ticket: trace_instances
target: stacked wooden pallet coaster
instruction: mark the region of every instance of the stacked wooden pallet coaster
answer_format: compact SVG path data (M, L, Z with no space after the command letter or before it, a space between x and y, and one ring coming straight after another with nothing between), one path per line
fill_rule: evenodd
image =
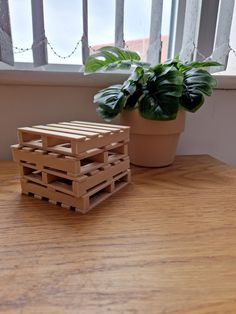
M125 126L112 125L77 121L59 123L19 128L18 132L19 144L12 146L13 159L18 163L20 169L22 193L33 196L40 199L45 199L52 203L61 205L62 207L71 208L83 213L85 213L111 195L125 186L130 180L129 159L128 155L129 127Z

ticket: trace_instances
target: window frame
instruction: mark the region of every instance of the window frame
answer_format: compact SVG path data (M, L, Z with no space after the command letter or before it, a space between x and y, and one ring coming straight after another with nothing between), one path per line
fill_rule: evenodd
M206 9L209 14L201 11L201 15L200 19L199 24L200 25L196 43L200 50L203 46L203 48L210 51L209 45L213 46L214 42L216 27L213 26L216 25L216 17L218 10L220 0L208 0L207 5L204 6L204 2L202 2L202 6ZM174 21L171 21L170 30L169 43L168 56L172 57L176 54L177 46L179 50L180 43L182 42L184 25L183 21L185 16L186 0L172 0L171 16L174 17ZM30 71L34 71L37 73L47 72L49 73L60 72L69 74L70 73L82 72L83 65L77 64L48 64L38 67L34 67L32 63L15 62L14 68L3 63L0 66L0 71L8 71L13 74L15 70L17 74L18 71L25 72ZM209 35L210 37L210 43L207 47L205 37L205 33L201 32L201 26L203 29L207 19L208 23L210 18L211 30ZM116 0L116 4L120 4L122 8L118 9L116 13L123 10L124 0ZM234 77L234 75L227 74L227 68L220 76ZM107 77L107 75L111 75L111 77L115 77L120 75L120 72L110 74L106 73L104 77ZM83 7L85 10L87 12L87 0L83 0ZM201 56L196 52L195 53L197 56L197 60L202 60ZM152 0L155 4L159 0ZM34 9L32 6L32 18ZM87 24L84 27L85 31L87 28ZM99 73L100 76L103 76L103 73ZM42 3L42 0L36 3ZM215 14L211 14L213 9L214 13ZM85 15L86 16L85 21L87 18L87 13ZM43 8L41 7L41 13ZM121 25L124 22L120 22ZM7 0L4 1L7 3Z
M49 86L71 86L90 87L96 89L104 88L113 84L118 84L127 79L131 72L129 71L104 72L85 75L83 71L83 66L78 65L51 64L36 68L35 69L32 63L24 63L20 62L16 64L16 68L13 68L4 64L1 66L0 75L0 85L33 85L38 86L42 85ZM233 75L227 74L225 71L212 74L218 81L217 89L236 90L236 75L232 74Z

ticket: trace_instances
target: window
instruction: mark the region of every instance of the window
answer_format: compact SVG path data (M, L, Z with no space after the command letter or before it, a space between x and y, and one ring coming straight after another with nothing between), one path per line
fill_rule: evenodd
M115 1L111 0L88 0L88 24L89 44L91 47L91 52L96 49L102 46L107 45L114 45L114 36L115 26L114 22L115 18Z
M75 53L71 55L71 57L64 59L73 49L76 45L77 42L79 42L83 32L82 19L82 0L70 0L69 2L64 0L45 0L44 3L44 13L45 33L50 45L48 48L48 62L51 63L82 64L81 46L80 42L78 49L76 49ZM50 47L54 47L53 48L61 58L56 55Z
M191 0L82 0L73 0L69 1L61 0L1 0L0 5L0 29L3 39L0 45L2 62L13 64L12 51L14 52L14 62L34 62L36 66L48 64L82 64L88 54L103 46L110 45L118 45L138 52L143 60L153 63L162 62L178 53L183 61L200 60L205 56L216 60L226 65L229 53L228 71L236 72L236 52L229 48L229 35L231 30L230 45L236 50L236 38L233 34L236 27L236 16L234 4L234 0L211 0L207 1ZM11 36L12 34L13 50L11 44ZM223 70L221 66L217 71Z
M48 63L75 64L82 64L81 39L83 32L83 5L83 0L71 0L70 4L62 0L48 0L43 2L43 9L45 36L48 42L47 47ZM149 44L149 38L151 18L151 12L152 0L124 0L124 39L126 48L139 52L142 59L147 61L147 52ZM115 22L115 8L116 0L88 0L88 37L90 49L90 53L102 46L109 45L114 45ZM31 4L30 0L9 0L9 10L11 21L12 38L14 49L14 58L16 62L33 62L32 52L31 48L33 41ZM165 0L163 7L162 30L162 61L166 58L167 54L168 38L171 8L171 0ZM76 48L74 53L67 59L67 55ZM133 13L135 7L135 16Z
M230 38L230 42L231 50L229 54L229 58L227 67L226 72L226 73L231 74L235 74L236 72L236 35L235 37L236 29L236 4L234 7L234 11L233 16L231 29Z
M29 0L9 0L9 8L11 24L12 36L13 44L15 48L14 51L14 57L16 62L33 62L33 58L31 49L27 49L26 51L22 52L19 48L30 48L32 44L33 40L32 28L31 5Z
M139 52L141 57L145 62L147 59L147 53L149 42L149 38L151 15L151 0L145 0L145 6L142 0L134 2L129 0L125 1L124 12L124 35L125 45L128 49L133 50ZM134 6L135 8L135 15L134 12Z

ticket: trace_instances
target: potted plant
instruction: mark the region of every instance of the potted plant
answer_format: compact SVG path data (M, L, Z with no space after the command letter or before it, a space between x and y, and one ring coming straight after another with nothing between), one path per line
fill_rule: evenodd
M97 105L97 111L99 115L107 121L110 121L120 113L121 123L131 126L131 135L129 149L130 158L132 163L141 166L154 167L167 166L173 162L180 133L183 131L185 120L185 111L194 112L198 110L204 102L204 95L210 96L214 87L216 86L216 81L209 72L201 68L212 66L219 66L218 62L210 61L197 61L186 63L182 63L177 57L162 64L157 64L152 66L148 63L140 61L139 55L135 52L115 47L103 47L87 58L85 65L85 73L89 73L114 70L126 70L131 68L134 69L126 81L122 84L113 85L99 91L94 97L94 101Z

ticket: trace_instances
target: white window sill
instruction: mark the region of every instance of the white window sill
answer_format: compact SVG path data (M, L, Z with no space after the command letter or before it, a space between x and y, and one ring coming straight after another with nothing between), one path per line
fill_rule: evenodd
M68 65L52 64L36 68L30 63L16 63L15 68L2 64L0 67L0 85L36 85L59 86L76 86L102 88L114 84L122 83L128 76L129 72L100 73L85 75L83 74L81 65ZM236 75L225 72L215 73L214 76L218 82L217 89L223 89L236 90Z
M84 75L82 65L68 65L52 64L40 67L35 68L32 63L16 63L14 68L7 65L1 64L0 67L0 85L38 85L61 86L72 86L95 87L102 88L108 86L112 84L117 84L124 81L128 77L129 73L128 72L110 73L99 73Z
M215 73L214 76L217 80L218 84L217 85L217 89L223 89L232 90L236 90L236 74L227 73L226 71L223 72Z

